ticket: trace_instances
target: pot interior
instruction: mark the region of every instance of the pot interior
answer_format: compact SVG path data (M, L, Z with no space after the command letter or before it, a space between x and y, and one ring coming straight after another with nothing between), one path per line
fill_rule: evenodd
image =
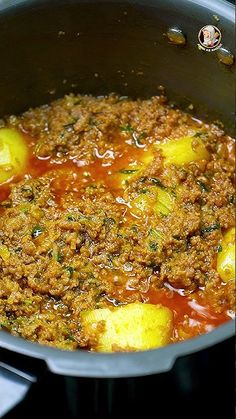
M159 86L164 86L168 97L172 102L204 119L220 119L230 131L233 126L234 96L233 68L219 63L215 52L209 53L198 49L198 31L206 24L217 24L222 32L222 43L233 49L233 23L230 19L230 11L215 5L213 11L208 3L206 7L199 6L196 2L180 0L176 3L172 0L106 2L94 1L62 1L55 2L34 0L36 1L12 1L13 7L0 6L0 35L1 39L0 52L1 61L0 74L0 115L22 112L31 106L47 103L70 92L88 93L99 95L114 92L127 96L144 98L160 94ZM176 45L170 42L166 34L169 28L179 28L186 38L186 45ZM213 15L217 12L222 14L217 22Z

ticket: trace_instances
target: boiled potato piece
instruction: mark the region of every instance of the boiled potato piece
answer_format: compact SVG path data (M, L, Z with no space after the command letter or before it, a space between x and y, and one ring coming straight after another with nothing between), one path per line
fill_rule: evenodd
M157 196L157 201L155 205L154 210L155 212L163 215L167 215L169 214L173 207L173 198L170 193L165 190L164 190L160 188L156 188L158 189Z
M154 159L154 151L151 146L148 150L144 151L142 156L141 161L145 166L148 166Z
M91 336L97 335L98 344L96 350L104 352L109 352L127 350L146 350L163 346L169 343L172 333L173 316L171 310L160 305L137 303L132 303L127 305L111 309L106 308L102 309L97 309L81 313L81 319L86 335Z
M10 257L10 253L7 247L8 246L2 245L0 243L0 258L1 258L6 262Z
M162 154L164 158L164 164L167 165L175 164L177 166L181 166L188 163L204 159L209 159L210 156L202 140L202 139L191 136L185 136L187 137L182 137L178 139L170 140L165 143L158 145L157 148L162 151Z
M23 138L21 134L14 129L8 128L2 128L0 131L0 183L5 182L13 176L17 174L21 173L25 166L27 159L27 148Z
M217 270L221 278L224 282L226 282L232 279L235 279L235 230L236 229L232 228L224 235L221 245L222 247L222 251L218 253L217 260Z
M141 216L145 216L149 213L153 212L162 215L168 215L173 207L173 198L169 192L159 187L150 187L145 193L141 193L138 197L131 201L131 211L134 215Z

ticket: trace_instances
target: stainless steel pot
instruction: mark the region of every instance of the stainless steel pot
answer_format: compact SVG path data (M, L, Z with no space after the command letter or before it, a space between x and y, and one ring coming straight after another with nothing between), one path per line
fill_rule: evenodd
M99 94L115 91L124 95L143 97L158 94L160 85L165 86L168 97L184 109L191 109L193 104L195 114L206 120L214 120L219 119L225 123L226 130L231 133L234 125L234 85L233 74L234 68L232 55L234 39L234 6L222 0L128 0L119 1L53 0L0 0L0 116L11 113L19 113L30 107L45 103L72 91ZM204 350L230 338L235 332L234 321L230 322L205 335L185 342L146 352L106 354L90 353L83 351L68 352L38 345L0 331L0 343L2 358L2 368L9 369L9 361L5 362L6 354L12 359L23 354L29 360L38 359L43 360L51 372L65 376L102 378L131 377L158 374L171 370L177 359L184 359L190 355ZM198 49L198 32L206 23L218 26L222 33L222 50L209 53ZM170 29L182 37L183 43L176 43L167 38ZM227 62L227 55L230 59L227 65L222 62Z

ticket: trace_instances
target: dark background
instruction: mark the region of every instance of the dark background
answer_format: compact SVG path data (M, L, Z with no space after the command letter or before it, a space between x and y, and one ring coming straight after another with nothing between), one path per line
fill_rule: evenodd
M33 385L26 399L4 419L83 419L119 419L128 417L132 418L136 417L174 419L231 419L235 418L234 409L234 371L235 351L234 338L201 352L178 360L170 372L153 376L125 379L108 380L96 379L75 379L67 377L56 376L48 372L44 373L39 380L38 384Z

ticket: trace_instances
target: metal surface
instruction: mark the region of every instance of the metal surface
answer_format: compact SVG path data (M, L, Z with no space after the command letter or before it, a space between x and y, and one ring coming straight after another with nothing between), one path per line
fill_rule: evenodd
M114 91L123 95L147 97L157 94L159 85L165 86L168 97L184 108L193 102L195 115L210 119L221 119L229 130L234 128L234 87L233 68L224 68L217 59L215 53L207 53L197 48L199 30L206 24L216 23L214 16L220 16L218 25L222 32L223 46L234 50L234 7L224 1L206 0L202 1L184 0L152 0L100 1L30 0L28 1L2 1L0 8L0 38L5 41L0 43L1 68L0 73L0 93L4 100L0 102L0 115L20 112L32 106L46 103L71 91L98 94ZM172 27L180 27L188 41L185 49L168 43L163 35Z
M95 353L91 353L81 350L70 352L38 345L13 336L5 332L0 332L0 346L9 350L33 357L45 360L50 370L55 373L69 376L92 377L102 378L107 377L113 378L120 377L133 377L159 373L170 370L177 358L188 355L207 348L233 336L235 332L235 326L233 321L224 325L205 335L180 343L168 346L155 350L133 353L117 353L113 354Z
M5 414L11 410L23 400L28 392L30 387L32 383L36 382L35 377L30 374L21 371L2 362L0 362L0 416L1 419Z
M8 1L0 1L0 55L1 59L0 74L0 96L5 99L0 101L0 116L7 113L20 112L30 107L45 103L70 91L78 91L82 93L104 94L112 91L135 97L145 97L158 94L158 85L164 85L171 100L185 108L192 103L194 107L194 114L207 119L220 118L226 125L226 129L230 132L234 125L234 67L225 67L218 62L216 55L199 51L197 47L197 35L200 28L214 20L213 14L218 16L224 46L233 50L234 8L223 1L165 0L108 2L94 1L56 0ZM45 347L22 340L0 331L0 346L14 352L45 360L51 371L68 376L89 377L132 377L146 375L168 371L178 358L205 349L232 336L236 329L232 321L208 334L185 342L150 351L135 353L99 354L77 351L72 353ZM180 27L187 36L187 45L182 47L168 43L163 35L171 27Z

